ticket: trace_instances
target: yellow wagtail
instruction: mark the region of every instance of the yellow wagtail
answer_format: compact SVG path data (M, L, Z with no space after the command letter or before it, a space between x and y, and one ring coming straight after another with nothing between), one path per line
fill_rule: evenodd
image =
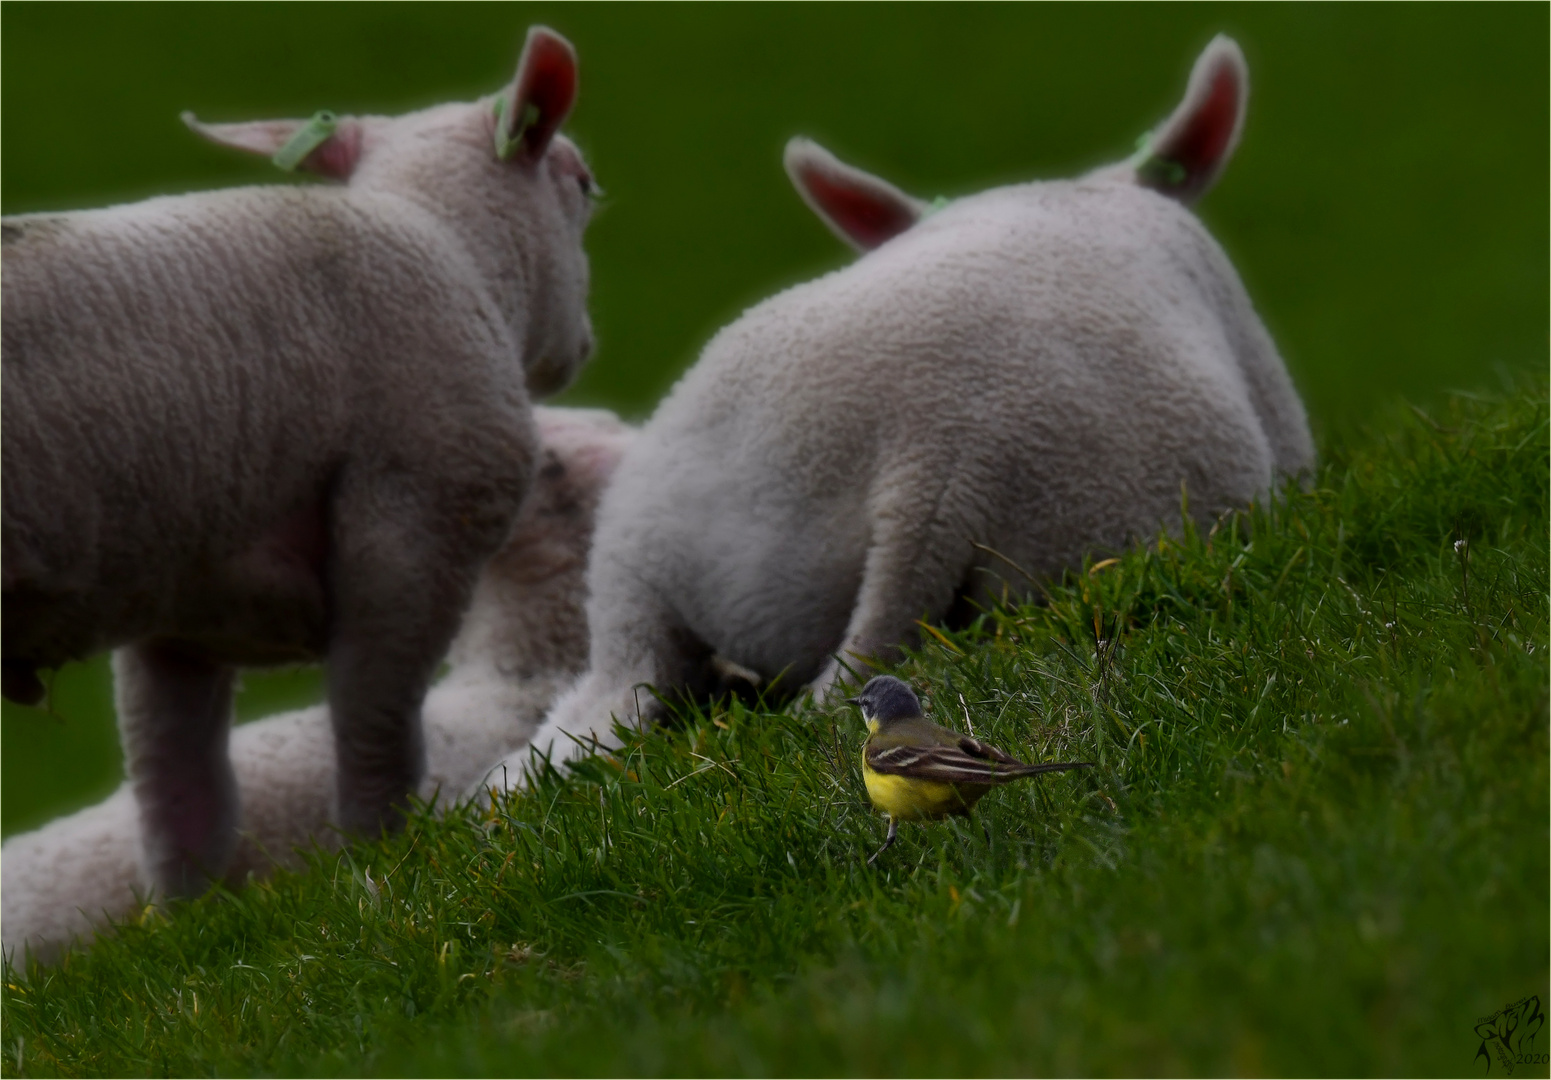
M882 847L867 860L870 866L896 839L898 821L934 819L956 814L968 817L973 806L993 787L1040 773L1092 767L1090 762L1027 764L978 739L949 730L926 719L916 694L901 680L887 675L871 679L858 696L847 701L860 707L870 733L862 752L863 777L872 803L889 816L888 835Z

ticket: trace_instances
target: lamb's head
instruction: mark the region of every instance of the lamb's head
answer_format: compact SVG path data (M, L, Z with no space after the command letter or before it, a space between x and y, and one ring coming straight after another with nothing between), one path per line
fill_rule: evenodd
M1207 46L1194 65L1185 96L1169 118L1142 139L1134 156L1089 174L1088 181L1109 181L1146 186L1189 205L1205 193L1214 183L1235 150L1243 124L1248 92L1247 66L1235 41L1220 34ZM802 198L836 235L859 251L868 251L912 227L933 208L932 204L904 193L886 181L843 163L810 139L794 138L786 145L785 168Z
M498 93L475 102L441 105L395 117L315 115L311 120L275 120L207 125L184 113L189 128L216 143L270 157L281 169L306 171L359 190L388 192L408 197L447 223L455 232L497 300L522 345L527 387L536 397L555 393L570 382L592 351L593 337L586 306L590 270L580 242L591 213L595 183L578 147L558 133L576 98L577 66L574 50L564 38L543 26L530 28L513 81Z

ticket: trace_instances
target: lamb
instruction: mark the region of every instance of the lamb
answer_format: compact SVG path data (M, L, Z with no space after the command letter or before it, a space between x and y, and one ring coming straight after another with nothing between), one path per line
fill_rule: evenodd
M505 541L533 473L537 448L529 398L563 388L592 350L583 237L592 179L576 147L557 133L576 96L576 55L557 33L530 29L513 82L495 97L392 117L352 116L189 126L209 139L343 182L337 186L253 187L164 198L100 210L7 218L3 225L3 692L31 704L44 695L37 671L114 646L117 709L151 882L161 894L193 894L228 867L237 839L238 791L226 747L235 666L327 658L339 826L359 834L398 827L400 809L426 773L419 708L483 564Z
M534 412L543 448L542 460L510 541L487 565L448 658L451 670L426 696L424 708L428 768L416 794L441 807L478 780L491 759L526 743L555 694L586 665L585 567L599 495L629 442L631 430L603 410L539 408ZM88 938L109 920L121 921L140 911L148 898L139 871L140 828L131 787L127 783L104 802L7 841L0 852L5 884L0 896L0 932L4 954L15 963L25 951L48 963L74 938ZM302 862L296 848L314 841L325 848L339 844L339 834L328 827L333 754L326 707L321 706L242 725L231 733L231 757L241 795L240 839L223 876L232 886Z
M914 639L917 619L938 620L1078 564L1088 550L1116 548L1179 523L1183 490L1197 522L1265 495L1276 481L1310 467L1314 453L1304 411L1278 354L1229 261L1186 205L1209 189L1233 152L1243 123L1248 73L1236 43L1219 36L1197 60L1183 101L1131 159L1076 180L1003 186L935 208L797 138L786 147L786 166L801 195L833 230L864 253L855 264L761 302L717 334L642 430L604 500L589 578L590 672L553 707L529 748L508 757L489 774L492 787L520 786L532 750L558 765L593 748L615 747L613 720L638 725L660 709L657 699L701 694L727 666L823 696L848 674L862 679Z

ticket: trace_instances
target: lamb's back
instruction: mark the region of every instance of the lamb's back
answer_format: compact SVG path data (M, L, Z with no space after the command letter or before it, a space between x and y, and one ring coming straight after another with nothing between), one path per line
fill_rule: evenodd
M164 557L169 543L217 545L188 557L218 560L227 546L312 495L321 471L344 454L361 428L384 421L409 425L460 379L494 383L489 360L508 354L519 395L522 380L515 351L457 251L427 215L402 201L331 189L257 188L160 199L104 210L10 218L4 222L4 496L11 570L38 575L64 566L87 576L105 544L103 521L122 537L153 536ZM474 363L426 363L462 355Z
M1051 450L1050 468L1077 457L1076 444L1128 434L1141 454L1149 437L1176 443L1183 427L1252 421L1241 374L1223 331L1223 312L1238 285L1226 260L1193 216L1172 201L1133 186L1092 182L1022 185L960 200L850 266L765 300L718 334L650 422L641 441L654 449L640 459L655 477L715 488L717 499L741 490L768 501L789 485L794 506L855 495L893 461L970 440L1027 459L1031 448Z

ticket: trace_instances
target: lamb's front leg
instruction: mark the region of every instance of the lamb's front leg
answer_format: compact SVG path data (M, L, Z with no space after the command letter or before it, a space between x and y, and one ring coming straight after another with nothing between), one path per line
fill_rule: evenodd
M227 750L235 673L230 667L209 661L176 643L144 641L121 649L114 654L115 694L127 772L139 810L144 861L151 885L159 896L192 896L224 872L237 840L238 793Z
M692 697L710 664L710 649L681 627L676 615L633 575L607 561L594 563L589 580L594 595L589 604L591 670L558 698L526 746L512 752L490 769L474 792L480 796L525 788L529 771L545 761L562 770L569 761L620 747L615 725L633 726L652 722L660 712L659 695L668 700L688 692Z
M491 793L524 790L531 770L542 769L545 762L563 771L569 762L600 752L619 748L620 743L615 733L615 724L637 725L646 702L653 700L648 679L632 680L615 672L589 673L558 699L526 745L509 753L488 770L473 792L483 800Z

